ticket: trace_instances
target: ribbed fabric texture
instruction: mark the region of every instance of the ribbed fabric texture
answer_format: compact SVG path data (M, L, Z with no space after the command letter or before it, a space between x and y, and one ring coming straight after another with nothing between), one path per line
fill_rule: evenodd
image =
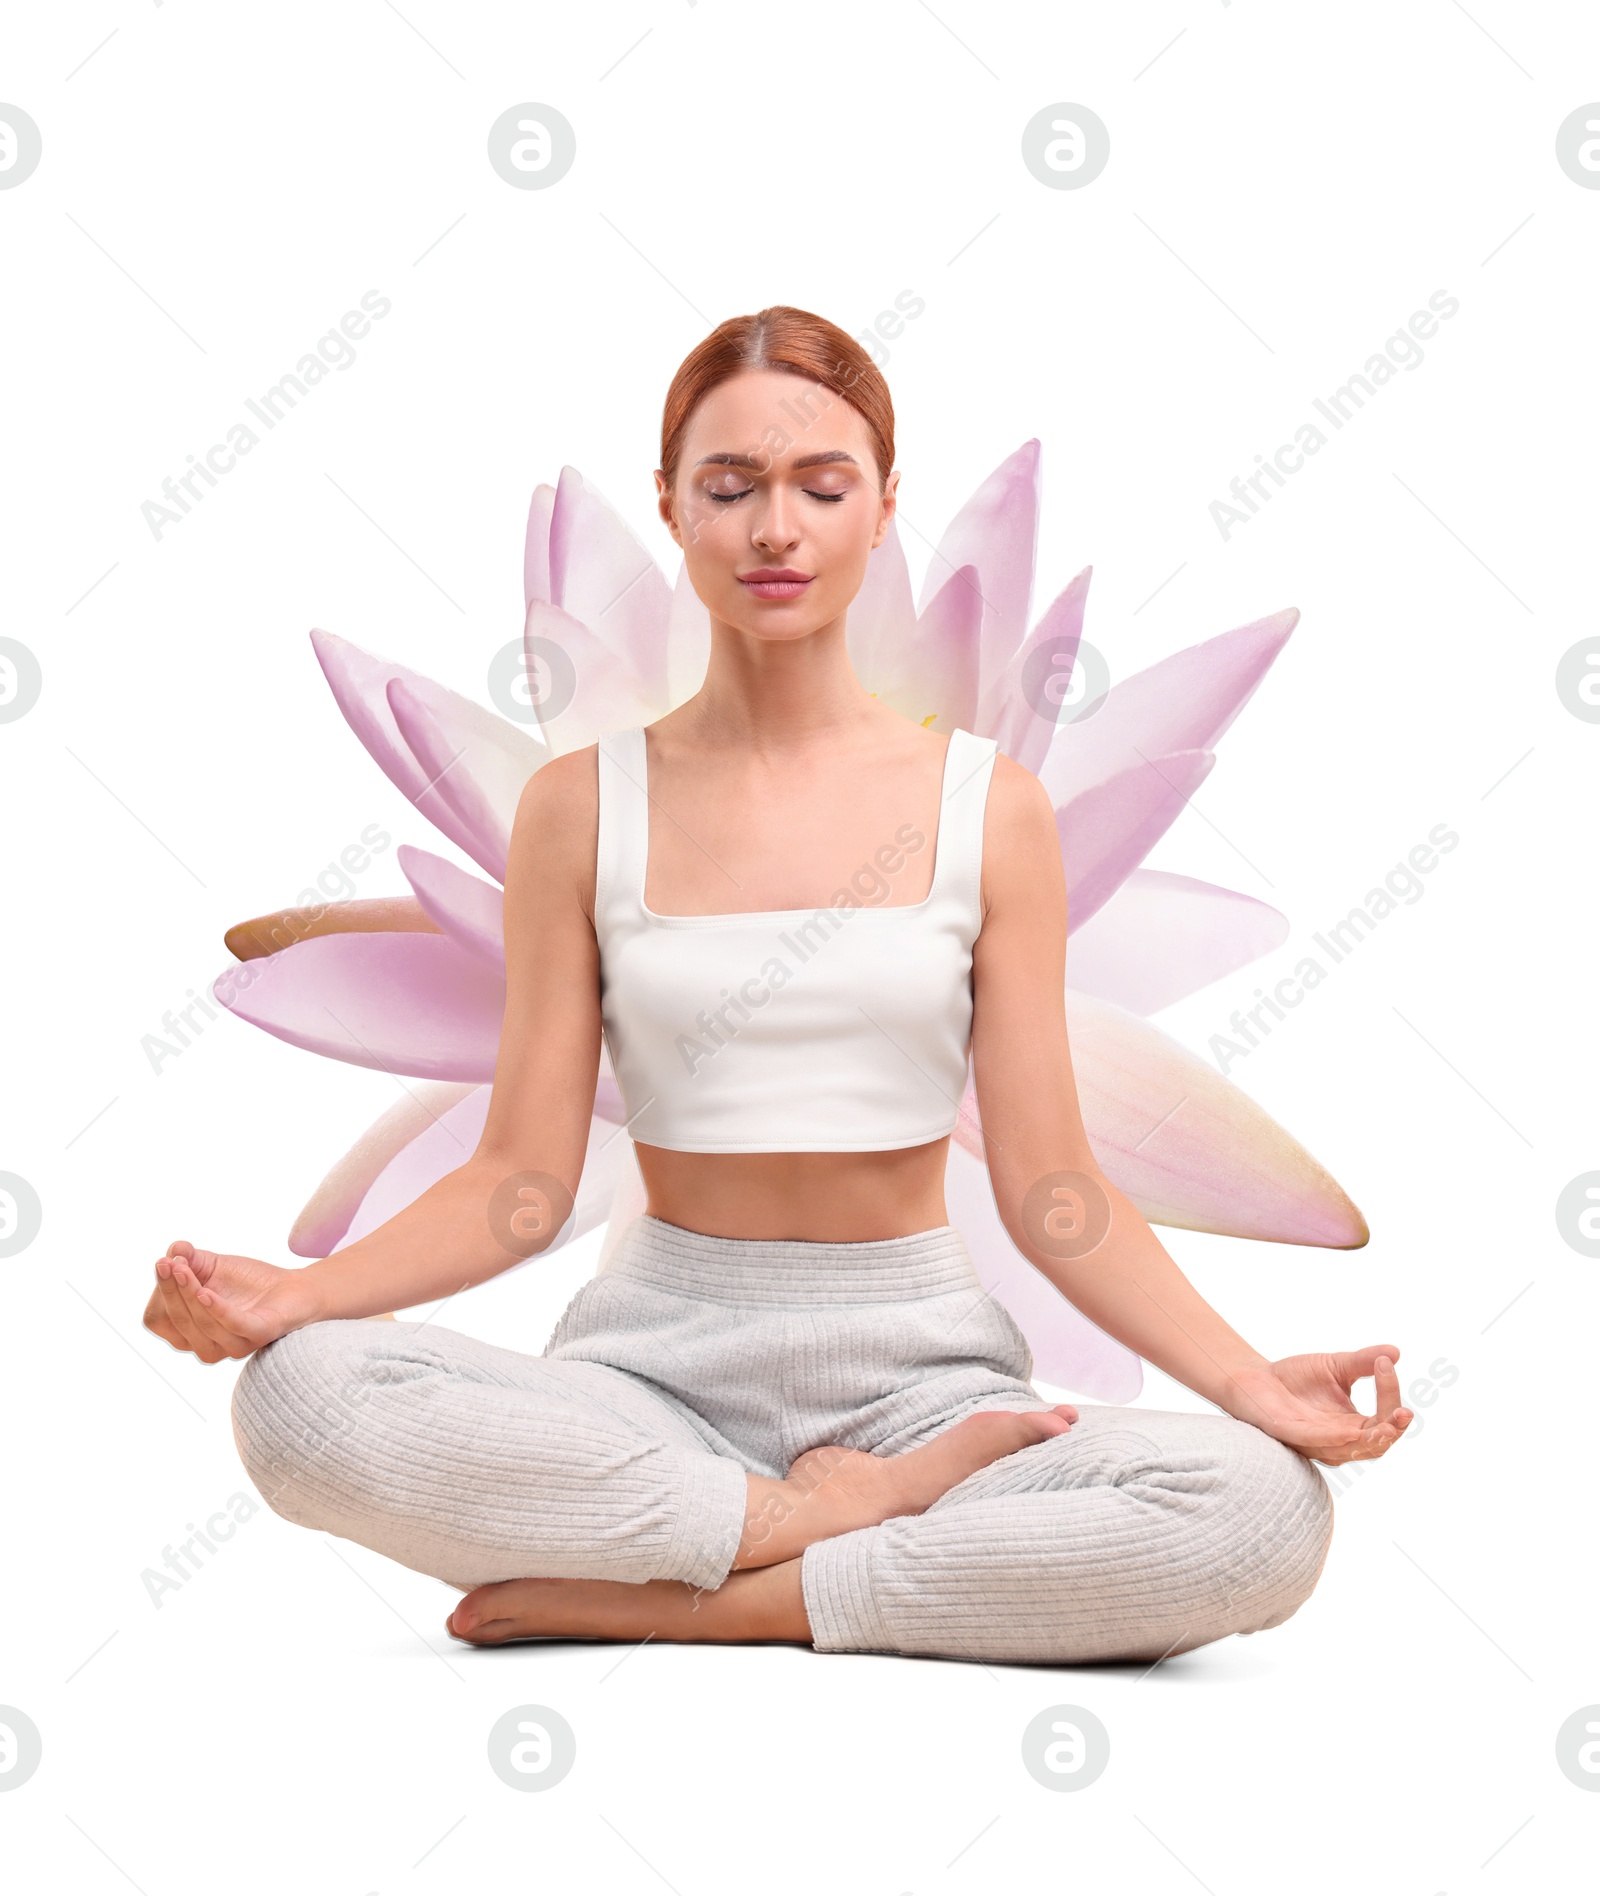
M891 1456L919 1445L978 1409L1042 1409L1022 1333L979 1282L959 1232L949 1225L902 1238L851 1243L713 1238L644 1215L627 1229L607 1271L581 1287L538 1358L427 1325L334 1320L294 1332L248 1359L236 1386L233 1421L241 1455L269 1504L288 1519L344 1536L460 1587L534 1575L721 1584L738 1549L749 1473L781 1476L803 1450L832 1442ZM1333 1520L1327 1487L1311 1464L1254 1428L1223 1416L1084 1406L1073 1429L980 1469L925 1511L811 1545L801 1561L804 1600L816 1648L1020 1661L1142 1660L1281 1623L1313 1589Z

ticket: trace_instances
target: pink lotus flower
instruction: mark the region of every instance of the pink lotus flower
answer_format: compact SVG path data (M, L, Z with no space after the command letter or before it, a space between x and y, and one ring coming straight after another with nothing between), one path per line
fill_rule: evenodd
M1286 938L1287 918L1250 896L1140 865L1214 764L1214 748L1286 641L1299 615L1290 609L1189 648L1114 686L1092 716L1058 723L1026 702L1030 658L1053 643L1052 672L1077 649L1090 571L1076 577L1028 630L1039 500L1038 442L1028 442L989 476L944 533L916 606L896 533L875 551L847 625L852 662L866 687L922 725L984 734L1041 778L1055 802L1070 901L1067 1012L1077 1082L1091 1144L1107 1176L1156 1224L1339 1249L1367 1242L1363 1216L1317 1161L1239 1089L1145 1018L1250 962ZM428 680L320 630L310 636L342 713L389 779L490 879L408 844L396 852L412 894L267 917L229 931L228 947L247 960L269 954L271 977L217 997L242 1017L302 1049L425 1081L379 1119L320 1184L289 1234L294 1253L317 1258L377 1227L473 1152L485 1119L505 997L501 886L521 786L548 758L589 744L603 731L656 720L699 688L709 655L709 616L681 572L674 590L625 524L572 467L533 495L524 560L529 676L538 676L533 640L559 645L575 671L575 696L535 734ZM1140 1360L1084 1318L1016 1249L997 1217L970 1085L948 1159L947 1202L984 1282L1028 1335L1039 1377L1104 1401L1127 1401L1142 1387ZM562 1243L609 1220L600 1269L645 1199L616 1081L603 1050L584 1172ZM272 948L259 931L287 927L289 945Z

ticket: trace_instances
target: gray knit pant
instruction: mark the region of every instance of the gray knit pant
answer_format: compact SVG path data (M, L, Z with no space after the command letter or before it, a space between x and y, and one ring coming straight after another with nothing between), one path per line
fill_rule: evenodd
M803 1450L830 1443L892 1456L926 1442L973 1411L1047 1408L1028 1380L1032 1357L1012 1318L982 1288L959 1232L948 1225L901 1238L853 1243L707 1237L644 1214L628 1229L607 1270L579 1290L538 1358L425 1324L333 1319L294 1331L246 1360L232 1402L238 1450L268 1503L283 1517L354 1541L461 1588L524 1576L678 1580L713 1590L726 1578L745 1526L748 1473L781 1477ZM957 1484L925 1511L812 1544L802 1556L802 1592L815 1648L1015 1661L1147 1660L1284 1622L1311 1593L1325 1558L1333 1514L1327 1486L1309 1461L1252 1427L1225 1416L1085 1405L1071 1430L1003 1457Z

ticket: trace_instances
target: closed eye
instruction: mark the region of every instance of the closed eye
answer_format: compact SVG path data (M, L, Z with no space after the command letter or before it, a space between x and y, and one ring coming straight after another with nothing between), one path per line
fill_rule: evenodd
M746 497L754 489L748 488L735 493L709 492L709 498L719 504L730 504ZM802 490L811 498L831 503L839 503L845 498L845 494L829 494L819 493L813 490Z

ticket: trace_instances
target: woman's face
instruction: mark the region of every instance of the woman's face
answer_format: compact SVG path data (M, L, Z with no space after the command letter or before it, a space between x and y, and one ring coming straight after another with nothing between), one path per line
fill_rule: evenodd
M898 471L892 471L881 495L869 429L860 414L842 397L806 378L784 371L750 370L716 387L693 411L684 435L675 484L670 492L657 471L660 512L684 554L689 581L714 618L756 637L801 637L841 618L863 583L868 555L885 537L894 513Z

